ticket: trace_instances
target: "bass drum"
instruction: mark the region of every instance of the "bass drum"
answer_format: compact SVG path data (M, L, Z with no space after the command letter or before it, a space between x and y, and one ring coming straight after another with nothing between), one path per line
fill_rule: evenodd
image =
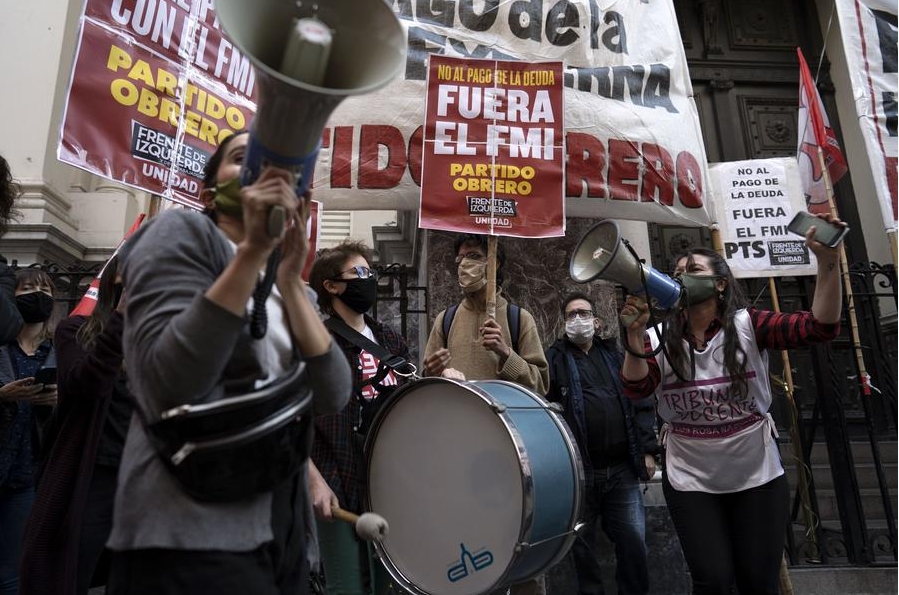
M440 378L426 378L401 387L379 411L366 441L368 493L368 509L381 515L389 522L389 535L375 546L390 575L401 586L415 595L478 595L542 574L563 558L573 543L575 523L579 522L584 478L578 449L564 420L544 399L518 385L503 381L458 382Z

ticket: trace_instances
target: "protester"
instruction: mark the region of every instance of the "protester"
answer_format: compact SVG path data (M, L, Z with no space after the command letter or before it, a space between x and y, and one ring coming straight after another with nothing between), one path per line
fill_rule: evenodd
M516 323L511 323L509 314L513 308L501 294L502 268L504 261L504 251L501 245L497 246L496 318L488 318L486 312L487 286L486 268L487 262L487 238L481 235L461 234L454 241L459 284L465 297L456 309L448 332L444 332L444 318L449 310L441 311L437 316L429 336L424 355L423 376L438 376L460 380L485 380L500 379L517 383L541 395L545 394L548 383L547 364L535 322L530 312L520 307ZM512 585L512 595L540 594L545 593L544 579L542 575L534 579Z
M117 474L130 418L133 410L123 362L122 343L124 300L117 255L104 266L93 311L89 316L75 315L62 320L55 330L54 343L57 352L59 401L47 437L36 498L25 532L20 594L85 595L91 585L106 585L108 573L108 555L104 555L104 547L110 532Z
M326 591L332 595L380 594L389 592L390 580L382 564L376 561L370 545L357 539L353 526L343 522L333 522L332 508L336 506L356 514L363 513L365 462L362 451L364 436L363 419L368 419L379 397L402 383L404 378L382 362L366 341L373 341L390 355L409 360L409 350L400 335L368 314L376 299L378 275L371 267L370 250L360 242L346 241L318 254L310 271L310 285L317 292L319 307L331 317L327 323L353 370L353 398L340 413L316 418L310 477L313 505L318 519L319 542L324 568Z
M56 399L56 385L36 383L34 375L51 354L53 329L52 322L54 285L45 271L34 268L16 270L15 297L17 308L24 322L16 338L0 346L0 595L17 595L19 584L19 570L24 530L34 500L38 457L40 453L41 423L46 420Z
M649 583L645 537L645 513L639 480L649 480L655 473L655 456L659 450L654 429L655 421L653 400L631 401L625 396L619 374L624 358L613 340L606 341L600 338L601 323L589 295L578 292L565 297L561 306L566 334L546 350L550 380L547 400L564 405L563 415L577 442L585 472L585 491L582 518L585 523L572 547L572 553L580 595L600 595L604 592L599 554L599 526L615 546L616 579L619 594L644 595L649 592Z
M207 206L207 214L178 209L164 211L132 236L122 249L124 285L129 289L125 315L124 354L137 412L130 424L121 463L109 547L112 551L109 593L154 595L194 593L282 595L308 592L308 550L314 547L314 527L305 466L272 489L234 500L214 501L192 497L155 450L145 424L159 419L162 411L185 404L211 403L261 388L293 367L297 350L305 364L305 377L313 392L313 414L341 411L351 392L351 377L346 361L320 319L313 292L304 285L301 275L308 251L306 229L307 201L297 201L291 173L273 168L264 169L256 182L241 188L237 182L249 135L242 133L226 138L206 164L200 200ZM282 254L270 296L249 303L271 253L278 246ZM267 226L269 210L276 206L284 209L288 223L281 237L270 237ZM268 329L260 339L252 338L247 311L266 312ZM268 461L260 460L257 464L266 469Z
M777 313L748 307L725 260L715 251L694 248L676 259L675 273L689 289L689 302L680 315L666 326L661 355L647 359L634 355L649 352L659 343L658 329L645 333L650 309L643 300L629 295L620 315L627 327L627 351L622 371L626 393L633 399L655 394L662 421L661 442L665 449L663 490L692 578L694 594L730 594L735 584L740 595L777 594L784 539L789 519L789 489L776 442L774 424L769 412L772 399L766 350L791 348L830 340L838 334L841 309L841 289L837 250L813 240L814 227L804 241L818 259L817 281L811 312ZM842 226L842 222L829 214L818 217Z
M7 263L6 259L0 254L0 344L4 344L14 339L18 334L23 324L21 315L16 307L15 294L16 281L14 273ZM8 163L4 157L0 156L0 237L5 235L10 221L16 214L14 207L14 202L21 192L19 186L14 182Z

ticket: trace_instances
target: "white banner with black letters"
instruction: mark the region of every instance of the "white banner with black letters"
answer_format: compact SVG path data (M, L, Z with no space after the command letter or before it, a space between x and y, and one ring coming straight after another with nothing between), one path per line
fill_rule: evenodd
M796 212L805 208L801 183L796 159L791 157L757 160L750 160L710 164L710 173L714 190L714 202L726 259L735 277L740 278L815 274L817 265L813 254L805 245L803 238L788 231L787 226Z

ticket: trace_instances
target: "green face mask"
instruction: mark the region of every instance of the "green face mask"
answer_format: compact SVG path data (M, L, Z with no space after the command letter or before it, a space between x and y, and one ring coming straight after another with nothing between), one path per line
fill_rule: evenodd
M718 295L717 281L720 277L715 276L690 274L682 273L676 277L682 284L686 292L686 297L687 305L692 305L703 302Z
M224 183L217 184L214 202L216 206L216 210L226 215L239 218L242 217L242 205L240 195L240 190L241 186L239 178L236 177Z

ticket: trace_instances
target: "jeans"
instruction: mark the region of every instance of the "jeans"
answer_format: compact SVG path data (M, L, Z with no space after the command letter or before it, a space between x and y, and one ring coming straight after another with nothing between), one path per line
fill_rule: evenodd
M616 561L616 579L619 595L645 595L649 591L645 534L645 510L639 480L628 462L607 468L597 469L586 473L585 481L584 524L571 549L578 582L579 595L604 595L598 546L600 528L614 545Z
M8 491L0 490L0 595L16 595L19 587L19 571L25 526L35 498L35 493L33 487L24 490L14 491Z

